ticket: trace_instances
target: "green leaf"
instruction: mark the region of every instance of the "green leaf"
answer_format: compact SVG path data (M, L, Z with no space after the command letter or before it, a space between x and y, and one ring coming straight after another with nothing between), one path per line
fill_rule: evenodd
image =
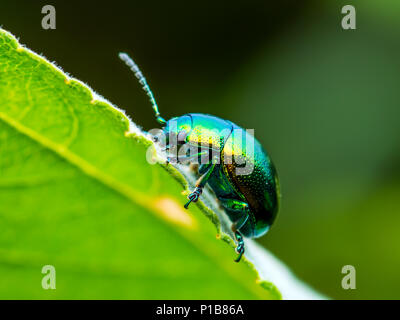
M11 34L0 29L0 229L0 298L39 299L43 298L104 299L280 299L281 294L272 283L261 280L253 265L246 258L240 263L234 263L234 242L221 229L220 218L203 203L199 202L188 210L183 209L190 179L171 166L149 164L145 157L148 149L155 155L154 146L138 128L117 108L97 95L85 85L70 77L38 55L21 46ZM56 290L43 290L41 268L46 265L53 265L56 270ZM206 194L212 206L212 197Z

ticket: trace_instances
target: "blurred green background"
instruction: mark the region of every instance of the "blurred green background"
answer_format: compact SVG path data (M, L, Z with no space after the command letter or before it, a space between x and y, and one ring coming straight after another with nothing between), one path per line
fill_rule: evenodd
M400 60L400 4L397 0L331 1L249 1L238 3L207 1L198 2L176 1L113 1L102 4L96 1L38 1L2 0L0 14L0 25L20 38L20 42L58 64L67 72L90 85L93 89L123 109L140 125L147 129L157 126L145 95L131 73L117 58L118 51L126 51L132 55L146 76L156 96L163 116L167 118L189 112L211 113L230 120L246 128L254 128L256 136L271 154L280 175L283 196L280 217L270 233L259 240L312 287L333 298L350 299L399 299L400 277ZM353 4L357 11L357 30L342 30L341 25L341 8L346 4ZM57 30L41 29L41 8L46 4L55 5L57 15ZM342 267L349 264L354 265L357 272L357 290L341 289ZM144 107L140 110L132 108L131 100Z

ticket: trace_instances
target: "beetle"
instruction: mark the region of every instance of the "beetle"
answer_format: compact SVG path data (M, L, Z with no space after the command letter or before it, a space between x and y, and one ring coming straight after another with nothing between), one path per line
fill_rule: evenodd
M145 78L136 64L125 52L118 55L134 73L148 96L153 108L157 122L163 126L162 132L165 137L165 150L170 150L177 147L188 147L186 151L199 150L202 152L181 152L176 158L177 162L199 163L198 172L200 176L196 182L195 188L188 196L188 202L183 206L187 209L191 202L197 202L206 185L210 187L232 223L231 227L237 243L236 251L238 255L235 261L239 262L245 250L244 237L253 238L261 237L268 231L275 220L278 212L280 199L279 181L276 169L270 158L257 139L245 130L232 122L215 116L199 113L189 113L166 121L160 114L156 101ZM158 141L158 137L154 135L154 141ZM251 153L247 147L251 145Z

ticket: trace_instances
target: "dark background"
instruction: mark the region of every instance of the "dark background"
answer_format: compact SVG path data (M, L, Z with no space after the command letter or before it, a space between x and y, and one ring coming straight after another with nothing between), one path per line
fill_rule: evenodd
M271 155L279 172L283 196L280 217L268 235L260 239L261 243L287 264L302 279L319 291L333 298L352 299L399 299L400 277L400 120L400 61L400 3L395 0L373 1L265 1L222 2L210 1L113 1L106 3L95 1L3 1L0 10L0 25L20 38L20 42L58 64L68 73L90 85L94 90L127 112L137 124L147 130L157 126L146 96L133 76L117 57L118 51L125 51L132 55L148 79L164 117L168 118L190 112L210 113L233 121L246 128L255 128L255 134ZM357 9L357 30L342 30L341 25L341 7L352 3ZM41 25L41 8L46 4L54 4L57 14L57 30L42 30ZM357 272L357 290L341 289L342 267L348 264L354 265Z

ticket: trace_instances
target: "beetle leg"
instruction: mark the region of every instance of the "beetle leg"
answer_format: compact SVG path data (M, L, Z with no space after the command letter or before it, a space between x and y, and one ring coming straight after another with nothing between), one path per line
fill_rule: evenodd
M235 231L235 237L237 241L237 245L236 249L235 249L238 254L238 257L233 261L238 262L241 260L242 255L243 255L245 250L244 246L244 242L243 237L240 233L239 231Z
M218 198L218 199L224 208L230 211L233 211L238 213L247 212L249 211L248 205L249 204L245 202L240 200L225 198Z
M235 250L239 255L235 260L235 262L239 262L245 250L243 237L239 231L242 226L246 223L249 217L249 216L246 212L240 219L232 224L231 228L234 233L237 242L237 246Z
M249 217L249 209L247 203L239 200L234 199L220 198L219 201L223 207L231 212L236 212L238 215L238 219L234 222L232 224L231 228L235 236L237 243L236 251L239 255L235 260L235 262L239 262L245 250L243 237L239 231L247 221Z
M167 157L167 163L165 164L172 163L178 163L187 164L184 162L189 162L193 160L197 160L198 157L206 154L208 152L206 151L191 155L181 155L177 156L169 155Z
M189 155L185 156L187 155L180 156L176 159L178 159L178 163L180 163L184 161L190 162L188 161L193 160L198 158L198 157L206 154L207 152L208 151L203 151L205 152L201 152L193 155Z
M237 219L234 218L231 220L235 222L232 225L232 231L236 233L236 230L240 230L242 226L246 223L249 217L249 208L247 203L239 200L233 199L224 198L220 198L218 199L222 206L224 208L232 213L234 213L237 218Z
M232 224L231 228L233 232L235 232L241 229L241 228L247 221L249 217L249 216L246 211L246 213L244 213L242 217L238 220L233 223Z
M197 180L195 189L188 197L189 201L183 206L187 209L190 203L198 201L199 197L201 194L204 187L211 175L216 165L214 162L205 173Z
M199 165L195 163L191 163L189 166L189 170L195 173L195 174L199 174Z
M188 209L189 204L192 202L197 202L199 197L200 196L202 192L202 188L200 188L196 187L194 191L188 196L189 201L183 206L187 209Z
M198 170L200 175L202 175L206 172L207 172L211 165L211 163L206 163L208 164L203 164L199 165L199 166Z

